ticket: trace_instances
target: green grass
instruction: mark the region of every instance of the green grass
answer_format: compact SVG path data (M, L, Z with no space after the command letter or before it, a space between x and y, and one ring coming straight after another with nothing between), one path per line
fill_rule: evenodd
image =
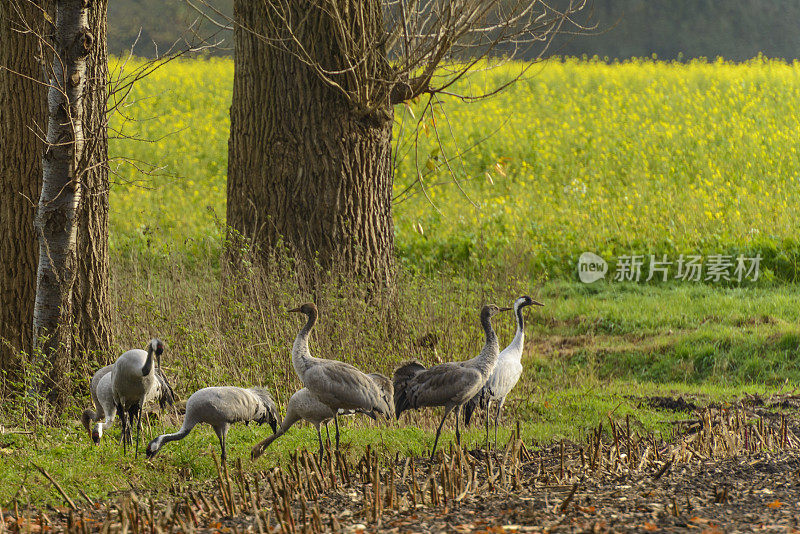
M633 427L670 436L670 421L687 415L657 410L640 401L642 397L688 395L699 405L727 401L746 392L763 394L792 388L800 383L800 365L795 357L800 337L793 289L780 288L721 289L705 286L657 287L607 284L587 287L576 283L550 282L534 292L547 306L528 313L525 374L506 405L499 440L506 441L519 420L525 441L544 444L562 439L580 440L600 422L631 416ZM301 322L284 310L299 300L284 277L272 287L269 276L255 276L244 285L254 291L228 296L208 268L188 272L177 264L136 273L114 270L117 305L116 338L121 344L142 345L140 332L152 328L169 343L163 364L182 399L200 387L217 384L253 385L267 383L282 407L299 385L290 366L289 349ZM389 300L359 306L339 288L323 290L320 296L322 316L311 346L315 355L337 358L388 374L401 362L413 356L430 365L438 356L413 347L415 337L431 330L441 337L436 353L441 360L464 359L476 354L482 344L476 317L481 300L504 302L532 288L506 281L485 284L445 277L441 279L405 279L400 294ZM164 495L172 484L208 486L216 476L210 451L219 452L216 438L208 426L198 427L183 441L166 445L152 463L123 457L117 442L118 424L109 431L101 447L93 447L77 419L88 398L77 399L55 427L34 427L35 436L0 434L0 506L6 507L14 495L22 502L57 504L61 498L32 465L41 465L77 500L79 487L93 498L105 498L132 489ZM377 427L366 418L354 418L343 424L342 448L355 458L369 443L387 454L424 454L431 448L439 412L423 411ZM316 451L316 435L310 426L297 426L276 442L256 464L249 462L249 448L270 432L268 427L236 425L229 434L230 458L243 458L247 470L282 464L300 446ZM495 320L502 343L512 338L513 320L508 314ZM25 428L10 402L3 407L4 425ZM484 441L481 422L464 435L470 446ZM155 427L153 433L175 431L176 421ZM453 437L452 420L442 435L445 448ZM98 363L87 366L87 378Z
M134 459L131 451L126 458L118 442L119 426L115 425L96 448L77 422L65 422L61 427L35 427L34 436L0 435L0 481L0 506L7 508L14 497L22 504L29 502L39 505L59 505L63 502L56 490L33 466L43 467L75 501L81 500L79 488L93 499L107 499L133 490L142 495L166 495L173 484L198 488L212 485L217 476L212 453L219 457L218 440L208 425L199 426L184 440L166 445L153 460ZM653 395L691 394L701 404L728 399L746 392L763 394L774 390L763 386L733 387L710 386L688 387L682 384L631 383L616 381L609 384L553 389L541 387L533 398L526 399L524 414L518 398L507 407L499 436L501 444L510 438L517 420L521 420L521 434L527 443L544 443L561 439L584 439L588 431L610 417L617 420L630 416L635 429L660 433L669 438L669 421L686 418L686 414L655 410L640 402L638 398ZM430 452L439 411L410 415L422 428L407 426L408 416L404 415L401 422L376 427L366 419L343 419L341 448L345 453L356 459L369 444L390 457L396 453L424 455ZM316 431L309 425L298 425L272 445L260 459L254 462L249 461L249 448L272 432L268 426L233 426L228 436L230 465L241 457L245 471L261 470L284 462L301 447L317 452ZM484 437L482 422L478 422L462 435L469 447L483 445ZM440 446L446 449L455 437L451 419L442 435ZM174 431L175 427L155 425L152 434Z

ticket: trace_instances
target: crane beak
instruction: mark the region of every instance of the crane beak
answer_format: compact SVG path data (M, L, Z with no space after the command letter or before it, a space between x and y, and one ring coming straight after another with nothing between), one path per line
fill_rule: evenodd
M540 306L544 306L544 304L535 300L532 300L532 305Z
M302 311L301 310L300 307L298 307L288 310L289 313L296 312L298 313Z
M504 311L509 311L513 309L510 307L501 307L500 306L499 311L503 312Z

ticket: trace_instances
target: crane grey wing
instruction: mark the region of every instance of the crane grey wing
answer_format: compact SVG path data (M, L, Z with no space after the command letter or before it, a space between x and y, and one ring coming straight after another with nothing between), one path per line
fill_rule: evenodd
M331 363L312 367L304 375L304 385L324 403L333 408L355 409L369 411L376 409L385 413L379 389L375 382L366 375L354 367L342 362L331 361Z
M464 421L465 427L469 425L473 414L479 407L485 409L491 395L491 391L488 384L482 387L479 392L464 404Z
M430 406L441 406L449 403L460 404L475 395L483 385L483 380L479 371L469 367L465 367L455 363L446 363L434 367L424 372L417 374L409 383L411 405L415 407Z

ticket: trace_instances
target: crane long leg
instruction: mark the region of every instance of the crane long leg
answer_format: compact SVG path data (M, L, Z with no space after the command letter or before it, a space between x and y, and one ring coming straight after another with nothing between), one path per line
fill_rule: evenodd
M140 439L141 425L142 427L141 419L141 415L142 411L141 406L137 405L137 434L136 441L135 458L138 458L138 451Z
M117 404L117 409L119 413L121 422L121 437L120 439L123 445L123 450L125 455L127 452L127 448L126 435L128 423L128 417L121 404Z
M321 429L318 423L316 426L318 436L319 448L320 461L320 465L322 465L323 457L323 446L321 438ZM327 424L326 427L327 429Z
M220 442L221 450L221 462L226 463L227 456L226 449L226 433L227 432L223 431L218 433L218 437Z
M327 441L330 442L330 436L328 422L329 424L329 420L327 421L325 421L325 425L327 436Z
M491 401L487 399L486 404L486 423L485 421L486 427L486 446L487 452L490 448L489 437L489 419L490 403Z
M335 429L336 447L337 451L339 448L339 435L340 437L339 430L338 419L338 415L337 413L334 417L335 425Z
M461 437L459 427L459 418L461 409L461 405L457 405L455 409L455 417L456 429L455 427L456 434L456 438L459 449L461 446Z
M504 402L504 399L502 399L498 402L495 417L495 449L497 449L497 439L498 425L500 413L502 406ZM487 406L487 429L488 427L488 420L489 412Z
M452 411L453 407L452 406L448 407L445 407L445 412L440 424L437 429L434 445L432 450L430 459L433 460L438 441L443 424L450 412Z

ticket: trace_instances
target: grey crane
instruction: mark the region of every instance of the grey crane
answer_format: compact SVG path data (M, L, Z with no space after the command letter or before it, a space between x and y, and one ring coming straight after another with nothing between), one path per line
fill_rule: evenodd
M315 426L318 436L320 457L323 453L320 425L326 423L335 417L336 412L326 404L320 401L318 397L307 388L302 388L293 394L289 401L284 419L280 427L273 435L269 436L254 446L251 451L251 458L254 460L261 456L274 440L286 433L295 423L301 420L307 421Z
M91 431L91 436L94 444L98 446L105 430L112 425L117 412L117 407L113 399L112 373L109 372L103 375L92 392L98 403L98 413L101 415L94 420L98 422ZM156 370L156 379L153 391L149 398L158 399L162 409L168 404L172 403L174 394L160 368Z
M498 340L491 323L491 318L499 312L512 309L493 305L486 305L481 309L480 320L485 333L485 344L477 357L461 362L448 362L427 369L416 361L410 362L397 369L393 375L395 412L398 419L404 410L440 406L444 406L444 415L437 429L436 436L431 456L433 458L445 419L455 408L456 414L456 437L459 447L461 442L458 422L461 406L474 397L485 384L494 368L499 354Z
M128 444L132 444L131 427L134 418L137 424L136 447L136 457L138 457L139 438L141 430L141 415L142 409L146 402L155 398L159 393L163 395L162 403L172 404L172 391L166 383L166 379L160 373L160 361L164 348L163 343L157 339L152 339L148 344L145 350L135 349L127 351L118 358L111 373L113 399L122 424L122 439L125 452ZM162 391L158 386L160 375L166 385L166 391Z
M187 436L198 423L206 423L212 426L219 440L221 448L221 458L224 463L227 457L226 438L230 425L236 422L248 422L253 421L259 424L268 423L276 432L278 420L278 409L266 388L244 388L229 386L203 388L192 394L187 401L185 416L180 430L176 433L160 435L149 442L146 448L147 458L153 457L165 443L182 439Z
M316 305L312 303L306 303L290 311L307 315L307 321L296 337L292 350L292 360L295 372L306 387L324 404L334 411L334 422L336 427L337 447L339 435L338 424L338 410L352 410L366 414L373 418L379 413L388 419L394 415L394 408L391 398L373 379L352 365L340 361L311 357L308 345L308 337L316 322L319 314Z
M486 436L487 448L489 441L489 410L491 401L496 401L495 426L495 449L497 445L497 431L500 414L507 396L517 383L523 371L521 360L524 344L524 321L522 311L526 306L543 306L543 304L527 296L522 296L515 300L513 307L517 326L515 336L512 341L499 355L494 370L481 391L464 405L464 420L465 426L469 425L472 414L479 406L486 409Z
M98 385L103 377L110 374L113 368L113 363L103 367L94 373L90 381L90 394L94 410L91 408L84 410L81 420L83 425L96 444L99 442L94 439L93 433L92 424L93 423L105 417L104 408L97 394Z
M323 454L323 446L321 436L321 424L325 424L327 429L327 423L337 415L350 415L361 411L355 410L340 410L335 411L326 404L320 401L318 397L307 388L302 388L290 398L287 408L286 415L278 431L274 434L266 438L253 447L250 457L254 460L261 456L274 440L286 433L294 424L302 419L313 424L317 430L320 458ZM386 377L378 373L372 373L368 375L381 389L385 400L391 404L393 393L392 382ZM375 415L371 412L362 412L374 419Z

